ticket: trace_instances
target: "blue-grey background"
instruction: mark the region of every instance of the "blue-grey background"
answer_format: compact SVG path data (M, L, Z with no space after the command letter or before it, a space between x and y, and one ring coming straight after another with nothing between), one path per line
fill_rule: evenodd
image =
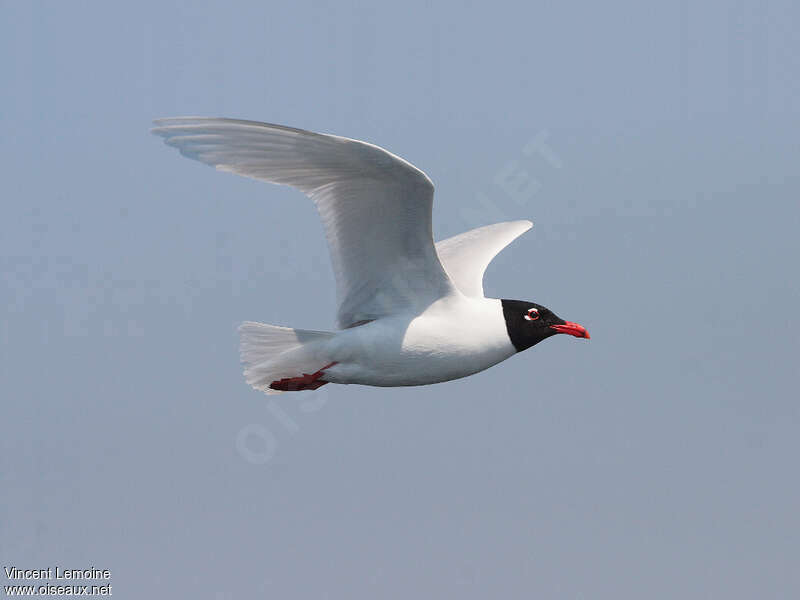
M638 2L524 3L218 2L0 2L0 202L0 374L0 562L7 567L111 568L115 596L174 598L797 598L800 594L800 438L797 387L800 288L798 284L800 36L795 2L683 2L653 6ZM355 137L384 146L424 169L437 184L433 224L437 239L500 220L532 218L536 226L499 256L486 274L488 295L539 301L591 330L591 342L560 336L474 377L435 386L401 389L326 386L315 395L270 399L246 387L238 363L236 326L246 319L310 328L333 327L334 287L322 231L310 202L295 191L222 174L179 156L148 133L151 118L185 114L251 118ZM550 154L529 151L534 141L544 141Z

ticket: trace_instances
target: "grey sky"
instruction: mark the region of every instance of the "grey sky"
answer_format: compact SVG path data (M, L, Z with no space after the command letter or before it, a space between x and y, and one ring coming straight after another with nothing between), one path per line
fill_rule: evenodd
M109 568L118 598L213 598L797 598L800 594L800 484L797 477L800 412L797 401L798 319L800 52L797 4L791 2L521 3L489 8L477 3L78 3L0 1L1 313L0 564ZM177 155L148 133L151 118L182 113L250 118L359 138L384 146L425 170L437 185L433 225L438 239L496 221L530 217L536 226L495 259L486 277L488 295L537 301L590 329L590 343L559 336L479 375L436 386L402 389L327 386L314 395L270 400L245 386L238 363L236 327L242 319L329 330L335 311L334 288L322 231L311 203L297 192L219 173ZM545 140L553 156L524 150L536 139Z

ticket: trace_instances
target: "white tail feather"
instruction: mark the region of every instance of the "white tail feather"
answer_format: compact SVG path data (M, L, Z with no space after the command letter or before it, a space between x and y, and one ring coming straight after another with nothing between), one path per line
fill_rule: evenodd
M336 335L331 332L302 330L247 321L239 327L240 339L240 355L246 381L254 388L270 394L279 392L268 387L272 382L284 378L301 376L305 373L312 373L331 361L326 356L326 342Z

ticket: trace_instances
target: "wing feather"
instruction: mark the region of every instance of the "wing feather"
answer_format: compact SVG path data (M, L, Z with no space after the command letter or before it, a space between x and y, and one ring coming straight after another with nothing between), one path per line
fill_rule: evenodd
M468 296L483 297L483 277L486 269L494 257L504 248L523 233L532 227L532 222L524 220L509 222L503 222L474 229L436 243L436 248L440 259L451 279L462 293Z
M340 327L406 310L420 310L438 298L458 292L440 263L432 238L432 219L433 183L423 172L404 160L377 146L356 140L277 125L232 119L197 117L179 117L156 120L153 132L186 156L225 171L299 189L313 200L324 225L336 281L339 304L337 319Z

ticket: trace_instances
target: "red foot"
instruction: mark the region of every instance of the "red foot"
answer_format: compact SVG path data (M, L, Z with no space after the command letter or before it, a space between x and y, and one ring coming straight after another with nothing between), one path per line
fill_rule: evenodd
M312 374L304 374L300 377L285 378L271 382L269 387L274 390L287 391L315 390L329 382L321 380L324 370L329 368L336 364L336 362L332 362L319 370Z

